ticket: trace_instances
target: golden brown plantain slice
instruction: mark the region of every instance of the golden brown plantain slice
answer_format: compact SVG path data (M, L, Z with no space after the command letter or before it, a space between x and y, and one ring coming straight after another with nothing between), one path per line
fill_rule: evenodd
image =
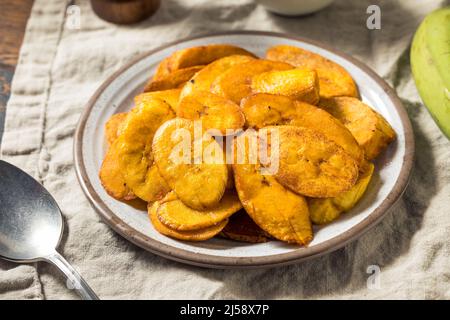
M364 151L366 158L370 160L375 158L386 148L388 144L394 140L396 136L395 132L386 120L378 113L366 104L355 98L349 97L338 97L329 99L322 99L318 105L331 114L345 125L355 138Z
M227 129L237 130L243 127L245 122L244 116L239 106L233 102L222 97L206 91L196 91L196 92L182 98L178 106L177 115L178 117L193 120L201 120L203 129L207 130L212 129L218 129L224 136L227 132Z
M230 217L228 223L225 227L221 232L220 235L226 238L238 241L253 243L260 243L269 241L270 236L255 223L250 217L245 210L241 209Z
M285 188L280 184L271 176L262 175L256 165L250 164L234 164L234 168L236 188L240 199L245 209L256 224L275 238L283 241L305 245L311 241L313 236L306 200L301 196L296 194Z
M327 138L342 147L351 157L355 159L358 165L364 160L364 153L351 133L342 123L331 115L319 108L302 102L297 101L296 104L298 117L291 122L292 125L304 127L319 131L321 133Z
M196 230L210 227L216 225L229 218L234 213L243 207L242 206L236 193L231 191L226 193L215 207L207 210L196 210L187 206L177 198L173 191L161 201L157 211L158 220L167 227L171 229L183 231L190 230Z
M287 96L293 99L306 102L314 105L319 102L319 84L317 74L315 70L303 69L290 69L292 70L276 71L271 71L259 74L252 78L251 87L253 92L267 93Z
M122 127L127 116L127 112L125 112L121 113L113 114L108 120L105 125L105 133L106 139L109 145L113 145L111 144L117 139L120 134L121 128Z
M273 128L278 129L279 145L279 166L278 170L274 175L281 184L299 194L311 197L322 198L335 197L341 193L349 190L355 183L358 177L358 165L356 161L338 145L317 131L302 127L290 126L278 126Z
M198 91L210 91L213 81L219 76L234 65L241 64L255 59L251 56L245 55L232 55L217 60L211 63L195 74L191 80L186 83L182 90L180 97L184 97Z
M303 102L295 101L285 96L266 94L254 94L241 100L241 108L244 113L248 127L259 129L269 126L276 125L291 125L304 127L319 131L329 139L335 142L340 146L359 163L364 160L364 156L362 150L353 136L347 128L342 123L327 112L319 108Z
M297 47L286 45L278 45L269 48L266 54L266 58L270 60L286 62L300 68L312 69L316 70L319 78L320 96L324 98L338 96L350 96L357 97L358 93L357 88L351 76L343 67L336 63L331 61L320 55Z
M309 198L308 203L311 219L316 224L323 224L328 223L338 218L340 214L350 210L350 209L354 207L364 194L371 179L374 169L374 165L368 161L364 161L364 165L361 168L359 177L355 185L350 190L343 193L334 198L324 198L320 199L316 198Z
M295 102L288 97L263 93L255 93L243 99L240 105L246 120L246 126L250 128L259 129L269 126L282 125L290 124L290 122L297 118L297 110Z
M138 95L134 98L135 105L141 105L141 103L149 103L149 101L156 98L163 101L169 105L176 114L176 112L179 101L181 89L168 89L170 90L155 91L142 93Z
M122 169L120 165L118 156L119 156L118 150L119 146L119 142L116 139L111 145L108 150L102 163L99 175L102 185L108 194L114 198L118 200L130 200L135 198L134 194L131 190L126 183L124 178Z
M226 219L212 226L206 228L194 230L186 230L184 231L172 229L163 224L158 218L157 213L158 208L160 204L158 200L151 205L148 206L148 213L151 221L155 229L162 234L176 239L187 241L202 241L207 240L213 237L222 231L229 221Z
M210 45L200 46L182 49L175 52L171 55L168 61L168 68L169 72L184 68L201 65L206 65L216 60L227 56L236 55L245 55L255 57L252 53L242 48L236 46L224 44L212 44Z
M244 148L237 146L239 140L236 138L235 143L236 152L246 152L240 157L245 160L241 163L234 162L233 167L236 189L243 206L248 214L257 225L272 236L277 239L291 243L306 245L312 240L313 236L311 223L309 217L309 212L305 198L292 192L277 182L273 176L262 174L258 164L252 164L249 157L249 146L247 142Z
M169 68L170 57L171 56L167 57L162 60L161 61L156 68L155 75L154 73L153 80L156 81L157 81L163 78L169 74L171 72Z
M242 99L252 93L251 83L253 77L259 74L270 71L279 71L293 69L294 67L286 63L263 60L253 60L248 62L236 65L230 68L216 78L211 86L211 91L236 103L239 104Z
M175 115L169 105L161 100L155 98L142 103L138 105L131 111L123 128L122 133L117 141L119 143L118 156L124 177L128 187L140 198L146 201L154 201L159 199L170 190L166 183L159 175L158 171L153 163L152 144L153 136L161 124L175 117Z
M227 182L227 167L224 156L224 152L220 145L207 133L202 134L201 129L194 133L194 122L186 119L177 118L167 122L158 129L153 141L153 146L155 161L161 175L167 183L180 199L183 203L192 208L199 210L204 210L208 208L212 208L218 204L224 193Z
M144 88L144 92L148 92L157 91L167 90L181 87L189 80L199 71L205 66L194 66L177 70L167 75L161 77L157 80L152 79L148 82Z
M105 134L109 144L109 148L103 160L99 175L103 187L104 187L108 194L118 200L132 200L137 198L127 185L124 178L122 170L119 163L118 154L118 144L114 144L120 134L128 113L119 113L111 116L105 125Z

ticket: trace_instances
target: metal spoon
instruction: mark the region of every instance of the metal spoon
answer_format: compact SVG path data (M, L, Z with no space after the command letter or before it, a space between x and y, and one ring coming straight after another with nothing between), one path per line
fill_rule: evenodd
M27 263L39 261L45 261L53 264L66 275L72 286L83 299L90 300L98 300L97 296L80 275L75 270L56 250L62 236L63 226L62 214L55 200L46 189L29 175L20 169L0 159L0 257L10 261L21 263Z

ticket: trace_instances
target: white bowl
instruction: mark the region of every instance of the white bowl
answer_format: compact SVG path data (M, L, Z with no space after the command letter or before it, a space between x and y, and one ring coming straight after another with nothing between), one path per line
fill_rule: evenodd
M263 6L266 10L282 15L293 16L309 14L320 10L331 4L334 0L254 0Z

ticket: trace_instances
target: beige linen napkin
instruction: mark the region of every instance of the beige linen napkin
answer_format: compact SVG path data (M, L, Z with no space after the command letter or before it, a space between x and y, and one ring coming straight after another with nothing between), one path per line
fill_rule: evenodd
M241 298L450 298L450 143L440 132L419 99L410 74L408 53L411 36L425 14L442 5L444 1L337 1L324 11L303 18L285 18L270 14L250 1L202 1L164 0L160 9L151 19L134 26L118 26L102 21L93 14L87 1L74 1L81 9L81 22L79 31L67 27L66 8L73 3L53 0L35 0L12 86L12 94L7 107L6 123L1 152L2 158L27 170L53 194L63 211L67 228L59 249L83 275L102 298L136 299ZM72 157L73 134L83 107L100 84L117 69L136 55L170 41L188 36L223 30L236 30L251 29L286 32L322 41L353 55L367 63L394 86L404 103L413 124L417 150L416 164L410 184L403 198L378 226L345 248L317 259L286 267L257 270L211 270L187 266L164 259L138 248L119 236L100 220L81 191L75 176ZM25 266L0 261L0 298L52 299L77 298L74 292L67 288L64 280L54 268L42 263ZM366 8L374 2L381 7L381 30L368 30L366 26ZM367 286L368 277L367 268L376 264L381 269L380 286Z

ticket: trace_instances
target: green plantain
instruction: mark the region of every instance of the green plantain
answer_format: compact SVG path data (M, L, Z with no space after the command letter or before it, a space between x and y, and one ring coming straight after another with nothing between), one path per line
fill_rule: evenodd
M420 95L431 115L444 134L450 139L450 7L446 7L433 12L426 17L417 30L413 40L411 51L411 66L416 85Z

